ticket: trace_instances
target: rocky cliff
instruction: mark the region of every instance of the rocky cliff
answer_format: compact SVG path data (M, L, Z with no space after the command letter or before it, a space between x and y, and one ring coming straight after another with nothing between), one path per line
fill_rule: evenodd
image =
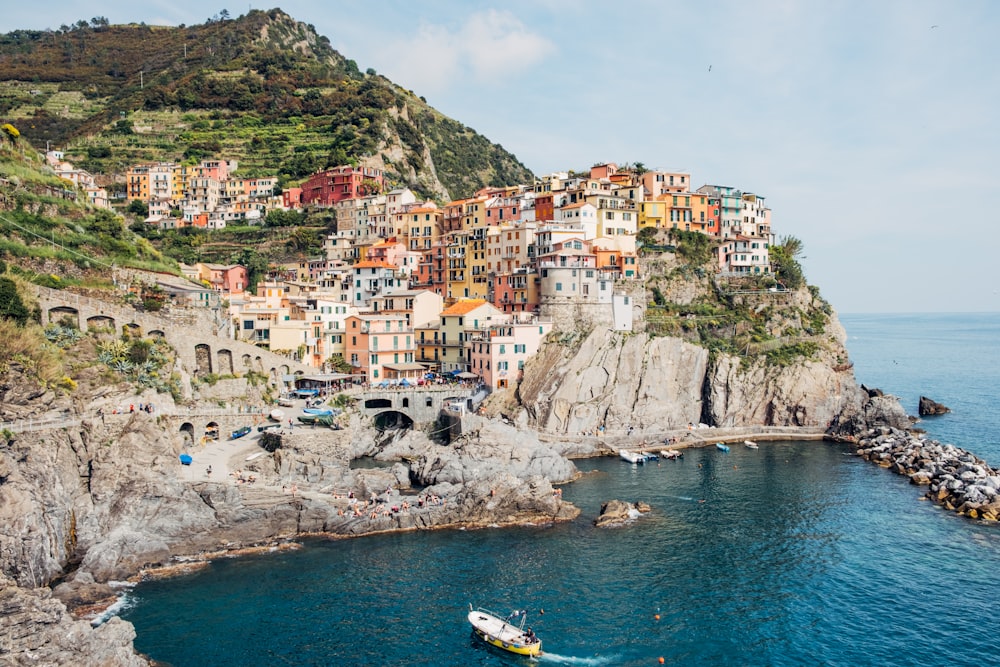
M487 409L557 438L595 434L653 436L699 423L722 427L755 426L829 427L861 414L870 397L857 386L845 346L846 335L833 310L823 316L822 333L809 336L807 348L776 360L767 351L796 348L804 336L779 336L782 331L800 330L806 313L818 311L817 299L805 288L788 300L786 308L771 308L766 320L755 326L780 334L767 345L748 346L743 354L728 353L687 338L661 336L650 330L629 334L599 327L586 332L555 332L525 367L524 377L516 389L495 395Z

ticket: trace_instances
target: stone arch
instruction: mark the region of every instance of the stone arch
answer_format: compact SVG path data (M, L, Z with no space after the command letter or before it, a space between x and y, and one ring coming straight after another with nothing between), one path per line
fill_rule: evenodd
M57 306L48 310L49 318L49 322L58 322L66 318L72 319L73 323L76 328L80 328L80 314L78 309L68 306Z
M152 337L165 338L165 332L161 330L152 330L149 332L149 336Z
M141 329L140 325L134 322L130 322L123 325L122 330L123 335L137 336L141 336Z
M230 349L220 349L217 353L217 372L221 375L233 375L234 371L232 353Z
M392 407L392 403L390 399L382 398L371 398L364 401L364 405L365 409L375 409L390 408Z
M204 438L207 440L220 440L220 428L218 423L214 421L211 421L206 424L204 434Z
M243 369L247 371L256 370L251 364L252 360L251 355L247 354L242 354L242 363Z
M278 367L278 372L281 376L288 375L290 372L290 368L287 364L283 364Z
M263 373L264 366L262 358L259 356L254 357L255 370ZM273 369L270 370L273 372Z
M179 432L182 438L184 446L189 447L193 446L195 443L194 427L192 423L188 422L184 422L180 427Z
M202 375L211 374L213 371L212 365L211 350L210 346L206 344L197 344L195 347L195 373Z
M408 415L402 412L390 410L376 414L373 418L373 426L380 431L412 428L414 424L414 420Z
M114 318L103 315L95 315L87 318L87 329L107 329L116 330L116 322Z

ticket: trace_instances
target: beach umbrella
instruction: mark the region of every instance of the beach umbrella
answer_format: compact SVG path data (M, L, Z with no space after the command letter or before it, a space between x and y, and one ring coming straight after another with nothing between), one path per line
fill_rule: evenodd
M190 465L194 459L190 455L185 453L186 454L181 454L179 458L182 465Z

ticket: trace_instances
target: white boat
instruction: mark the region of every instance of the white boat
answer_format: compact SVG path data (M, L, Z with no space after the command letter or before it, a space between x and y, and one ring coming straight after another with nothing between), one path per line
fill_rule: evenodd
M751 449L759 449L758 444L750 440L745 440L744 443L745 446Z
M283 420L285 416L285 412L280 409L272 409L269 414L269 418L275 421L279 421L279 422Z
M668 450L661 450L660 455L663 458L669 460L676 460L682 457L683 453L679 450L673 449Z
M469 608L468 619L476 635L485 642L496 647L519 655L536 656L541 655L541 641L533 632L530 627L525 629L526 614L524 610L515 610L505 617L485 609L479 608L474 610L470 603Z
M642 454L623 449L619 451L619 453L621 459L630 463L635 464L645 463L647 457Z

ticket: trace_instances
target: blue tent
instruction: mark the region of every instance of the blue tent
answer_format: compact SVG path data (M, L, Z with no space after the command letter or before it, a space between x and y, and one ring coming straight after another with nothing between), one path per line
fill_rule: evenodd
M410 386L411 383L405 378L403 378L399 380L399 385L402 386Z
M194 459L190 455L185 453L186 454L181 454L179 458L182 465L190 465Z

